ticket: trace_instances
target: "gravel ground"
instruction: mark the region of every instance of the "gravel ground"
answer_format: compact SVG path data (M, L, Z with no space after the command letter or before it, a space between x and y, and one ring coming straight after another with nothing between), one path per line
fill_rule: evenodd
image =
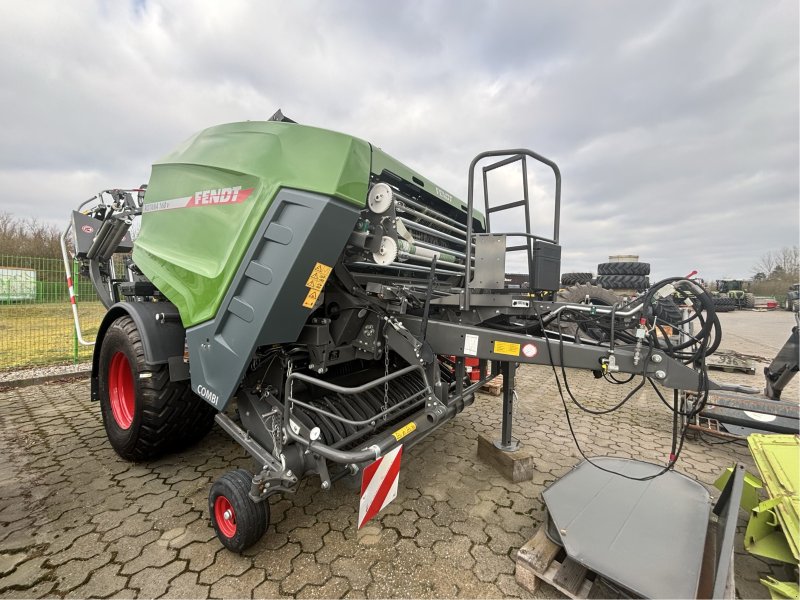
M72 365L58 365L35 367L24 369L5 371L0 371L0 383L16 383L43 378L54 378L60 376L66 376L91 370L91 362L85 362Z
M501 399L479 394L474 405L404 454L398 497L367 527L357 530L358 492L338 484L329 492L320 492L318 478L306 478L296 494L271 499L271 525L263 540L239 557L221 547L208 523L207 494L211 482L230 469L251 464L244 452L218 429L191 449L147 463L131 464L120 460L108 446L97 406L89 401L88 379L0 391L0 561L0 598L60 597L177 598L236 597L532 597L514 581L514 556L545 517L540 492L580 460L549 368L525 366L519 370L514 434L535 458L535 474L530 482L510 483L476 456L477 435L499 436ZM669 454L671 415L648 389L617 412L598 417L572 412L577 439L587 454L625 457L663 463ZM787 337L792 324L787 313L742 313L722 314L727 349L770 358ZM738 461L756 473L750 453L740 444L711 444L702 437L689 437L676 468L718 494L711 484L725 468ZM758 578L771 575L784 580L795 577L781 565L745 553L742 538L746 515L741 512L735 562L738 598L768 597ZM584 372L569 372L570 384L582 400L597 408L609 406L626 391L626 386L610 386ZM762 377L714 371L714 380L760 385ZM535 597L563 597L556 590L544 584ZM797 399L797 380L785 395Z

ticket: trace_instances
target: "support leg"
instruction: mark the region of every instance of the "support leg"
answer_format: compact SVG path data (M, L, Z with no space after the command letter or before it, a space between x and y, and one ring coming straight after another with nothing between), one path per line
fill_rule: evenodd
M503 403L501 439L494 443L495 447L506 452L513 452L518 450L520 445L519 441L513 438L512 434L513 418L514 396L514 387L517 364L512 362L503 362L500 366L503 378Z
M780 400L782 391L791 380L798 373L798 358L800 343L800 337L798 333L798 327L794 327L789 338L768 367L764 369L766 382L766 387L764 393L766 397L775 400Z

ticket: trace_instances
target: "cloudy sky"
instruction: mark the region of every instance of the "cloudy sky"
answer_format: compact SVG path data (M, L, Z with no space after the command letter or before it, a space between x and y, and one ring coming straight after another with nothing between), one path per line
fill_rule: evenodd
M798 243L800 210L798 199L798 2L786 1L587 2L365 1L69 1L0 1L0 210L62 223L76 204L102 188L136 186L148 179L150 164L199 129L223 122L266 119L278 108L297 121L350 133L371 141L457 195L466 196L468 163L476 153L489 148L528 147L559 162L563 176L561 231L564 271L591 271L610 254L637 254L652 264L655 277L685 274L696 268L705 277L750 275L755 261L767 251ZM540 231L547 230L552 178L537 170L532 181ZM497 178L496 189L513 194L508 174Z

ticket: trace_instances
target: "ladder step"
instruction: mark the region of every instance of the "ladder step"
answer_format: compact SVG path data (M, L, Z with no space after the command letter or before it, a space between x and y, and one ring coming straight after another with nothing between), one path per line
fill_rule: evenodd
M525 199L509 203L503 204L493 207L488 208L488 213L496 212L513 208L526 205Z

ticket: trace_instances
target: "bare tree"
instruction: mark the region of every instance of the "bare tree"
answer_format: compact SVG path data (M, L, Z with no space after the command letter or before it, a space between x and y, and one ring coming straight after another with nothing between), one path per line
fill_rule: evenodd
M13 256L56 258L60 256L59 233L55 226L43 224L35 219L20 219L7 212L0 212L0 255Z
M789 247L784 247L778 250L770 251L761 256L761 257L751 270L755 274L762 274L768 279L790 280L796 282L800 276L800 248L797 245Z

